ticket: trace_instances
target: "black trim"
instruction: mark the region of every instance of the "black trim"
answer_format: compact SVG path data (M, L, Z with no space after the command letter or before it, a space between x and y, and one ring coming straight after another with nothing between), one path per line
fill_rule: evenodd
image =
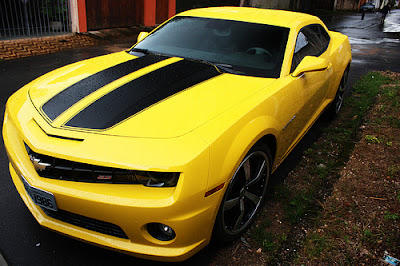
M61 139L66 140L78 141L81 142L85 140L83 139L74 138L62 136L57 135L48 134L46 134L50 137Z
M157 55L147 55L142 57L124 62L96 73L76 83L62 91L56 95L43 105L42 110L52 121L73 105L90 94L104 86L120 78L140 69L166 59L169 57Z
M61 136L57 135L49 134L38 124L36 120L34 120L35 123L38 127L39 128L43 131L43 133L50 137L62 139L69 140L77 141L81 142L85 140L83 139L76 138Z
M46 215L50 217L61 221L67 223L93 231L112 236L124 239L129 239L123 230L118 226L114 224L107 222L102 221L88 217L73 213L63 210L59 209L58 211L48 210L50 209L41 208Z
M215 67L211 65L188 60L182 60L166 66L136 79L107 94L93 103L70 120L66 125L68 126L95 129L105 129L110 127L141 111L146 108L164 99L199 83L214 77L220 74Z

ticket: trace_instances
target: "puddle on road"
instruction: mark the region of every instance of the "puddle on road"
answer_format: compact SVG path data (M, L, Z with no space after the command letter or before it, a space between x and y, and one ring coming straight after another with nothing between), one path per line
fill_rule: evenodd
M377 48L372 48L368 47L368 48L358 46L354 47L354 45L351 50L352 52L352 54L372 55L379 54L381 51L381 49Z
M398 39L385 38L381 39L372 40L355 38L353 37L349 37L349 41L351 45L357 45L363 44L368 45L375 44L392 43L400 43L400 40Z
M352 65L357 64L366 64L367 61L366 60L356 59L352 59L351 63Z
M394 16L388 15L385 20L383 30L383 32L388 33L396 33L400 32L400 27L399 18L398 16Z

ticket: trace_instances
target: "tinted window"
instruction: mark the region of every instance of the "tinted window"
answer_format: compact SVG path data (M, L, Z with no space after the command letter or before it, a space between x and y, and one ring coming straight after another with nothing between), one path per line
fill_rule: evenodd
M288 35L290 29L286 28L268 25L227 20L205 18L189 17L176 17L163 26L134 47L136 48L145 49L155 53L223 64L231 65L233 69L241 74L255 76L268 77L275 78L279 77Z
M328 33L326 31L321 25L317 25L319 32L319 36L321 40L322 44L324 48L325 51L328 47L330 41L330 37Z
M318 56L322 54L327 48L329 44L330 38L328 34L324 28L321 25L316 24L310 25L303 28L299 33L297 37L295 49L293 58L292 63L291 72L293 72L297 66L305 56Z

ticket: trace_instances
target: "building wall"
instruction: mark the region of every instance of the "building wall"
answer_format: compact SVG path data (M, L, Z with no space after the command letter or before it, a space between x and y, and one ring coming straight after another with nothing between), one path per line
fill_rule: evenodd
M252 6L255 7L273 9L280 9L287 10L291 9L291 2L293 2L293 0L253 0L252 2Z
M104 28L124 27L136 25L139 25L143 19L143 4L141 0L128 1L122 0L104 0L100 1L96 0L86 0L87 26L89 30L94 30Z
M332 10L334 6L334 0L252 0L250 4L254 7L274 9L278 9L287 10L307 12L310 11L323 9L324 10Z
M177 13L195 8L199 8L217 6L239 6L240 2L240 0L176 0L176 9Z
M358 0L336 0L335 10L358 10L359 8L360 1Z
M70 0L73 1L83 2L83 6L86 11L83 15L79 14L79 20L87 21L87 30L93 30L105 28L127 27L137 25L154 26L163 22L174 15L176 12L176 4L175 0L100 0ZM81 29L80 29L80 31L86 31Z

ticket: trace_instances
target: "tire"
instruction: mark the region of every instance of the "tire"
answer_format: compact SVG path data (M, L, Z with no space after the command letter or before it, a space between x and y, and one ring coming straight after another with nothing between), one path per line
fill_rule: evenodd
M346 93L348 77L349 67L347 67L343 75L336 93L335 97L333 101L327 110L327 114L330 119L334 119L339 113L342 108L343 103L345 94Z
M247 154L236 170L227 188L219 209L214 228L213 237L218 242L226 242L231 241L239 237L249 226L254 220L255 216L263 202L266 192L268 181L271 171L271 153L269 148L265 144L257 143Z

